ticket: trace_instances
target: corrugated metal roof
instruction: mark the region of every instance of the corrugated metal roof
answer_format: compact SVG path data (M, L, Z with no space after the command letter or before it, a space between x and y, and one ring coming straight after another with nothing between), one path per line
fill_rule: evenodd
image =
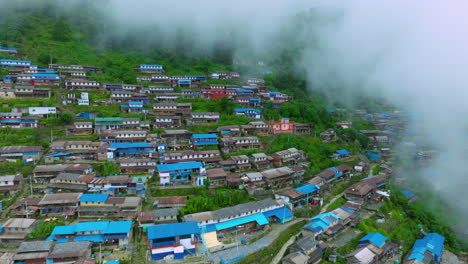
M190 169L199 168L203 167L203 164L200 162L179 162L181 163L165 164L158 164L157 167L158 171L166 171L183 170Z
M217 135L213 134L193 134L192 137L192 139L216 139L217 137Z
M123 148L137 148L142 147L140 148L148 147L152 146L148 143L140 142L122 142L120 143L112 143L110 146L110 148L116 148L114 149Z
M306 184L296 188L294 189L304 194L309 194L315 192L321 188L318 185Z
M221 223L217 224L215 224L216 230L222 230L249 223L255 221L259 225L265 225L269 223L268 219L262 214L264 213L258 213L256 214L247 216L235 219Z
M80 197L79 202L102 202L100 203L106 202L109 196L109 194L89 194L85 193Z
M384 244L387 239L388 238L378 232L373 232L375 233L370 233L365 236L361 239L358 241L368 241L375 245L375 246L380 247Z
M104 234L117 234L126 233L130 232L132 225L132 221L112 221L110 222L109 222L107 227L105 231L104 230Z
M278 208L269 211L263 212L263 214L267 219L273 216L274 216L281 220L282 221L286 220L292 217L293 217L293 213L285 206Z
M198 226L197 222L193 221L189 221L187 222L178 223L170 224L166 224L151 226L148 227L147 233L148 239L152 240L153 239L167 238L185 235L200 234L200 229Z

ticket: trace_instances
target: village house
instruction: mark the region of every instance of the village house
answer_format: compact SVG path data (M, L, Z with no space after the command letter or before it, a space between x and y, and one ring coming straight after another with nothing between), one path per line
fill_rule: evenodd
M198 213L186 215L183 218L185 222L189 222L194 221L198 222L199 226L205 226L206 230L210 230L202 235L204 240L209 242L208 243L207 247L214 247L222 244L218 241L217 234L233 232L239 230L261 230L271 221L275 221L279 223L284 223L293 219L293 215L290 210L276 201L271 199L265 199L263 200L250 202L220 209L215 211Z
M143 103L144 102L140 102L130 101L128 103L120 105L120 109L122 113L142 113L146 111L144 108Z
M293 185L295 180L296 180L295 173L291 168L287 167L281 167L279 168L275 168L262 171L261 173L266 184L268 188L282 188Z
M38 128L39 124L38 120L39 118L37 117L29 116L27 117L8 118L4 118L0 119L0 127L9 127L14 129L33 128Z
M276 152L272 154L271 155L272 158L274 163L279 166L284 165L293 165L298 164L306 159L306 155L304 151L296 149L297 148L289 148L289 149L281 151Z
M247 124L249 125L242 125L241 127L243 132L249 135L267 135L271 132L270 131L268 124L263 121L252 121Z
M303 227L302 232L304 236L312 236L316 238L324 236L328 237L332 237L341 231L347 226L354 226L358 223L357 219L359 215L355 211L339 207L331 211L320 214L310 219L310 223L307 224Z
M406 264L433 263L440 263L442 259L444 252L444 245L445 237L444 237L437 233L428 233L421 239L417 239L413 246L413 247L408 256L404 259L403 263Z
M230 125L228 126L221 126L217 128L219 134L223 137L237 137L241 136L241 127L237 125Z
M0 161L16 161L18 158L22 161L29 162L35 162L39 160L40 159L43 152L43 147L39 146L3 146L5 147L0 147Z
M154 172L156 165L156 161L151 159L145 158L147 159L140 159L122 158L124 159L119 159L118 163L120 167L121 173L138 173L143 172L148 173L150 174Z
M77 80L69 80L65 81L65 88L69 90L97 90L101 88L100 84L98 82L91 80L75 79Z
M145 141L148 133L146 130L118 130L116 131L110 131L103 133L99 134L99 139L100 141L111 142L140 142Z
M1 88L0 86L0 99L16 99L15 90L10 88Z
M229 160L233 160L235 162L236 170L236 171L240 172L241 171L245 171L251 169L251 165L249 161L249 157L245 155L236 155L238 156L233 156L229 157Z
M202 97L206 99L215 99L213 100L219 99L224 97L229 98L230 98L236 93L233 91L228 91L224 89L203 89L201 90L202 94Z
M198 98L202 97L203 94L201 89L181 89L181 96L184 98Z
M78 122L74 122L72 125L66 126L66 130L67 134L80 135L89 135L93 133L93 123L89 121L76 121Z
M38 215L39 209L38 203L43 199L41 198L29 197L27 198L22 198L18 199L15 203L11 205L8 209L9 214L13 215L17 218L34 218Z
M10 218L4 223L0 225L0 244L3 246L18 247L22 241L23 242L27 235L33 231L35 226L40 222L35 219L19 218Z
M228 80L229 79L236 79L240 77L240 74L236 72L213 72L209 74L209 77L212 79Z
M105 142L81 141L54 141L50 146L51 154L45 156L45 163L60 162L74 161L91 160L98 160L102 161L107 159L107 149L109 144Z
M167 92L163 93L158 93L154 95L154 98L155 102L166 103L170 103L175 101L181 97L182 97L182 94L178 92Z
M47 256L46 263L82 263L86 264L91 263L95 260L89 257L91 254L91 241L72 241L74 242L56 243L51 251Z
M318 249L317 244L313 236L305 236L301 238L296 240L289 248L290 252L302 252L300 254L306 255L305 259L307 259L307 264L313 264L318 263L321 259L323 255L322 251ZM283 263L297 263L294 258L290 258L286 257L286 262L283 259ZM295 253L292 253L289 255L293 254Z
M61 64L49 64L49 68L51 69L60 70L77 70L86 71L97 72L97 68L95 66L83 65L79 65Z
M88 217L92 218L99 217L111 217L116 218L131 219L135 217L140 206L141 202L141 197L113 197L108 194L88 194L84 193L86 194L82 194L78 201L78 206L77 211L79 217Z
M91 164L55 164L53 165L40 165L36 166L33 170L33 178L35 182L49 182L51 179L56 177L59 173L64 172L82 174L90 174L93 172Z
M120 125L119 129L128 130L149 130L150 128L150 121L142 121L138 118L122 118L121 123L121 127Z
M300 251L296 251L298 252L294 252L287 255L283 258L281 263L284 264L308 264L310 259L309 256L308 256Z
M321 186L310 184L306 184L295 188L281 190L275 193L275 198L283 200L290 205L288 206L293 209L300 208L309 204L314 206L318 206L320 202L320 195L319 191Z
M273 108L280 108L282 104L292 99L291 98L291 97L283 93L279 92L269 92L261 94L264 101L264 104L269 104L267 103L271 102Z
M79 198L81 197L82 193L58 193L56 194L46 194L38 204L40 214L48 216L50 215L54 216L57 215L61 215L66 217L75 215L76 213Z
M262 115L261 114L261 110L253 108L235 108L234 110L234 114L237 115L242 115L250 118L257 119L261 119Z
M68 80L69 79L81 79L86 80L89 78L86 73L85 71L60 71L59 73L61 78Z
M8 175L0 176L0 194L8 196L12 196L20 190L22 186L23 176L21 173L18 173L14 175Z
M190 103L154 103L152 112L153 111L155 115L182 115L184 116L189 115L192 111L192 104Z
M113 90L112 92L111 90L110 99L112 104L123 103L124 103L128 102L132 100L133 93L132 91L124 90Z
M179 214L179 212L177 208L162 208L158 209L154 209L153 211L147 212L141 212L138 217L137 219L139 223L140 226L151 226L155 224L175 223L179 222L177 221L177 217Z
M208 165L212 165L216 164L222 160L221 153L217 150L201 150L199 151L192 151L172 152L168 152L163 154L160 158L160 163L173 163L193 161L197 161L202 162Z
M364 179L359 182L352 185L345 190L345 198L352 201L363 203L370 201L379 201L381 197L377 192L379 188L380 188L386 184L385 176L380 175Z
M227 152L227 153L241 150L258 149L262 148L262 144L256 136L248 136L246 137L225 137L221 138L221 140L220 144L223 152Z
M207 177L210 182L212 185L221 186L225 186L227 182L226 183L227 177L227 173L221 168L214 168L212 169L207 169L206 171Z
M196 186L202 186L206 178L206 171L204 165L200 162L178 162L180 163L164 164L160 164L156 165L159 175L159 184L163 185L167 184L182 183L192 183Z
M26 242L22 242L16 250L14 258L15 263L46 263L47 258L52 248L56 244L52 241L28 241Z
M209 124L216 123L219 121L220 115L218 112L192 112L189 118L187 118L187 125L196 125Z
M32 86L15 86L14 91L14 98L9 98L12 99L43 99L50 98L51 94L51 89L49 88L40 88Z
M161 65L144 64L140 64L138 68L137 67L137 71L145 73L157 73L164 72L164 67Z
M123 90L123 84L121 83L102 83L101 85L102 89L108 90L112 92L114 91Z
M154 261L161 260L169 256L173 256L174 259L183 259L187 255L196 255L196 245L199 241L200 229L195 221L190 221L192 222L177 223L149 226L147 229L148 246L150 251L151 259Z
M66 191L73 192L86 192L88 189L88 183L92 181L95 177L94 175L88 174L83 175L74 173L66 173L62 172L57 175L56 178L52 179L51 180L47 187L55 192L62 192Z
M151 143L141 142L115 142L110 144L109 148L107 150L107 160L111 161L113 160L117 160L121 158L152 158L154 154L155 149L155 145Z
M13 54L17 54L18 52L17 48L9 47L0 47L0 52L5 53Z
M195 147L203 147L213 145L218 145L217 136L216 134L193 134L190 139L190 143Z
M119 248L125 248L129 243L132 237L132 221L96 221L92 222L79 222L73 225L60 226L56 226L53 230L51 234L47 239L47 241L53 241L57 243L62 243L68 241L86 241L102 243L102 246L115 246Z
M34 65L31 65L31 61L20 60L4 59L0 59L0 67L5 67L24 68L29 68Z
M187 196L173 196L171 197L158 197L156 201L154 202L153 206L155 206L158 208L180 208L185 206L187 201Z
M393 243L387 240L389 239L378 232L370 233L359 240L358 248L346 257L347 263L378 263L387 258L393 255L395 250L397 246Z
M148 87L143 90L141 91L145 93L156 94L162 94L171 93L175 91L173 87L167 86L148 86Z
M260 170L261 169L269 168L271 165L272 157L268 156L264 153L255 153L251 155L250 162L255 168Z
M163 115L161 116L156 116L154 124L154 128L160 129L173 128L180 128L182 125L182 120L181 116L175 115L172 116L168 115Z
M192 136L192 132L188 130L183 129L181 130L166 130L162 133L160 135L161 139L168 144L174 144L184 142L189 142Z
M336 133L334 129L328 129L320 133L320 135L319 135L322 140L331 141L335 140L336 138Z

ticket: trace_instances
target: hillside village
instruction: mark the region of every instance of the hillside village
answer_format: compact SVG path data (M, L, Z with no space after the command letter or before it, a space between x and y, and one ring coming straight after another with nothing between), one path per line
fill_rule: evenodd
M446 243L453 247L453 239L422 220L407 220L411 206L418 198L414 191L405 187L405 180L394 166L393 144L406 132L405 124L406 114L399 111L376 113L360 110L329 109L325 114L334 121L332 126L323 128L293 117L280 115L282 107L297 100L294 95L269 87L268 77L242 75L232 71L215 71L197 75L173 75L158 63L133 65L138 77L132 82L103 83L98 81L105 71L93 65L52 64L44 65L30 60L16 48L0 47L2 73L0 85L1 112L0 117L0 214L1 263L285 263L444 263ZM414 159L423 161L428 157L418 152Z

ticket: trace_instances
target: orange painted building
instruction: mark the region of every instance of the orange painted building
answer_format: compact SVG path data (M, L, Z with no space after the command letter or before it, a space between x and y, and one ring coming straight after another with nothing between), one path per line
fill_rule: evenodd
M269 127L272 134L293 134L294 132L294 126L295 122L294 121L290 121L289 118L283 118L279 121L271 122L267 122Z

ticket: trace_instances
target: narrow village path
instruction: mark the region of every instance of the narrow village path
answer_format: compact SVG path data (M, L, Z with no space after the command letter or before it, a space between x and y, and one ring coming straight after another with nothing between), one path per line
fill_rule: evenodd
M250 244L246 245L239 245L238 249L235 247L228 249L209 254L207 258L214 263L220 263L220 257L226 260L231 259L243 254L246 256L262 249L270 245L273 241L277 239L282 232L292 225L300 221L305 220L302 218L297 218L285 224L280 224L275 228L273 229L263 237L256 241Z
M299 235L301 233L299 232L293 236L283 245L281 249L278 253L273 259L271 263L274 264L278 264L281 260L286 250L294 241L295 237ZM319 213L320 214L321 214L327 211L327 207L335 201L344 195L345 191L343 191L343 192L337 195L326 204L323 206ZM379 164L373 164L368 171L370 172L374 171L372 170Z

